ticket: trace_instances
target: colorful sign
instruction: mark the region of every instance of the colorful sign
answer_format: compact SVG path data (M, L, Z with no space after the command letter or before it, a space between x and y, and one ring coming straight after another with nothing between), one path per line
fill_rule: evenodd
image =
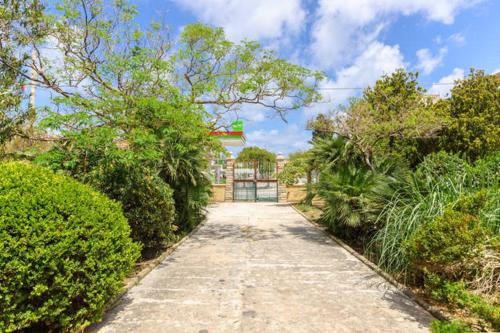
M216 136L220 139L224 146L243 146L246 140L243 132L244 124L242 120L237 120L231 124L231 131L216 131L210 132L210 135Z

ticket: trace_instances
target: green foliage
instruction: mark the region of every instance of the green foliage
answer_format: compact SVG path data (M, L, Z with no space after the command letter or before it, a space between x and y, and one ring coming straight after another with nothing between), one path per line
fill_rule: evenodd
M484 74L484 71L471 69L468 77L456 83L451 92L451 96L445 109L448 114L451 121L444 132L442 139L442 147L448 151L464 155L469 161L474 161L491 153L500 151L500 82L497 76Z
M481 226L478 217L463 212L447 209L442 216L438 217L429 223L420 225L411 236L403 245L405 254L413 267L425 273L435 273L452 280L457 280L471 275L471 269L474 269L473 265L481 254L486 238L486 232Z
M481 224L491 230L498 229L498 212L500 208L498 197L498 182L495 183L492 170L498 168L495 164L481 164L480 168L472 167L466 162L455 156L444 153L428 155L417 169L413 176L406 181L401 183L392 199L388 201L378 218L379 224L383 226L373 237L368 249L376 263L391 273L399 274L403 278L411 277L408 273L409 262L403 250L402 244L413 235L419 226L428 224L443 214L446 209L454 206L461 196L473 194L484 188L488 189L487 199L483 208L473 214L481 219Z
M301 211L304 212L309 212L312 208L312 206L305 203L300 203L295 206Z
M336 137L329 139L316 139L312 148L310 162L321 170L319 181L316 185L317 193L325 202L324 212L320 219L331 231L348 239L357 239L372 234L377 228L377 217L383 207L384 200L391 197L394 190L391 186L396 180L395 175L398 168L387 163L379 163L374 170L366 164L361 153L349 141L342 137Z
M258 43L253 41L243 41L239 43L234 43L227 39L222 28L215 28L199 23L188 25L183 29L179 39L179 50L175 55L174 60L182 70L179 85L193 103L214 104L227 109L237 108L241 104L258 104L272 109L282 116L284 112L300 108L320 99L320 95L316 89L319 81L323 79L323 73L312 71L279 58L270 50L262 49Z
M426 276L426 287L432 297L446 303L449 307L454 308L458 307L469 311L483 320L490 324L496 332L500 328L500 306L492 304L482 297L467 290L465 285L462 281L456 282L451 282L441 278L436 275L430 274Z
M319 221L327 226L332 232L349 238L356 237L361 233L365 233L374 228L373 222L376 220L377 212L374 206L373 195L374 187L378 186L378 180L376 174L367 168L359 168L353 165L351 166L346 166L334 173L323 172L320 176L320 180L317 185L319 195L325 202L323 213Z
M499 185L500 183L500 151L498 151L488 155L474 163L474 173L478 182L485 187Z
M188 232L191 230L205 218L206 208L210 200L211 182L202 174L198 174L192 183L180 182L176 183L173 187L174 191L174 196L176 211L176 226L183 232Z
M316 170L321 170L328 169L333 171L342 169L345 166L352 164L358 165L364 168L365 164L362 155L352 141L340 136L336 136L328 139L318 138L313 141L313 146L310 151L308 163L310 166Z
M403 160L412 167L422 160L423 156L433 150L435 138L447 120L445 111L433 107L432 101L424 95L425 90L418 85L418 75L401 69L389 75L384 76L376 82L374 86L365 89L362 98L352 100L335 115L334 132L347 138L364 154L364 158L369 165L373 164L377 158L386 158L390 156Z
M440 185L444 182L443 187L448 185L450 178L466 178L470 170L469 164L458 156L449 154L443 151L441 151L428 157L418 167L415 173L418 179L420 179L423 185L431 186L435 183Z
M278 175L277 177L279 181L287 185L293 185L297 183L298 179L306 177L309 172L311 172L308 162L309 154L308 152L297 152L289 155L288 160L283 169Z
M175 232L177 228L174 224L175 211L172 188L159 177L151 173L149 169L116 164L111 166L100 167L89 174L88 179L89 183L110 197L122 203L125 216L131 228L131 236L133 240L143 244L142 256L148 258L153 256L171 242L176 240Z
M434 333L472 333L473 331L465 324L459 321L455 321L449 322L445 321L433 320L431 323L431 332Z
M331 118L324 114L319 114L312 120L308 122L308 129L313 130L312 136L313 140L320 138L326 139L331 138L335 130L334 122Z
M82 184L65 176L53 174L50 170L25 163L2 163L0 167L0 331L10 332L19 330L53 332L71 332L80 329L101 316L107 304L121 289L123 280L134 264L139 255L139 246L129 238L130 229L118 203Z
M175 230L187 231L199 222L198 218L202 217L202 206L206 205L209 191L205 174L208 152L219 149L218 144L211 139L204 124L202 116L196 109L178 109L173 107L172 102L162 102L152 98L141 97L130 103L128 115L116 119L117 126L112 127L104 126L95 128L89 127L65 132L67 140L58 144L50 151L38 157L37 162L49 166L55 170L62 170L83 181L91 184L111 197L121 202L132 229L133 239L141 241L144 245L143 255L147 257L162 249L167 242L176 238ZM45 120L46 124L56 128L67 121L67 115L55 114ZM110 117L120 115L109 110ZM173 210L172 197L175 202L175 214ZM91 117L90 111L85 117ZM178 107L184 106L180 102ZM124 112L123 108L118 112Z
M254 146L255 147L247 147L243 148L241 152L238 155L236 159L237 162L245 162L256 161L260 163L276 163L276 155L273 153L266 150L266 149Z

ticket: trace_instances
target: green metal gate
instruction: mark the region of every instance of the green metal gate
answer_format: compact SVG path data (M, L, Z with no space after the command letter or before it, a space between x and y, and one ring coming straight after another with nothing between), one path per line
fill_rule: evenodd
M246 201L261 202L265 201L270 202L278 202L278 185L276 177L276 173L277 167L276 163L272 163L252 161L250 162L236 162L233 169L233 201Z

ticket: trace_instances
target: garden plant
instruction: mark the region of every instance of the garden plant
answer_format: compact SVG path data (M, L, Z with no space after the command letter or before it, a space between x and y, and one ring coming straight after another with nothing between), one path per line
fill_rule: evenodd
M500 282L500 135L500 84L498 76L487 75L482 71L472 69L466 78L457 82L448 99L431 100L417 82L418 75L401 70L379 79L374 86L366 89L360 98L351 100L349 104L328 115L322 115L310 123L314 133L311 150L302 153L304 164L294 160L279 176L289 183L313 170L320 173L319 180L310 186L323 203L321 216L318 221L326 226L328 230L349 243L383 269L424 297L445 307L452 313L461 313L461 320L450 323L433 323L433 332L468 332L472 330L499 330L500 311L498 286Z

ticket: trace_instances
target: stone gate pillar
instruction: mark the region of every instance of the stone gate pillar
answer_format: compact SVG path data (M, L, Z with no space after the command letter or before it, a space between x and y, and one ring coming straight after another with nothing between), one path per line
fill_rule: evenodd
M234 172L233 174L234 164L234 160L232 156L231 156L227 158L226 163L226 168L225 172L226 176L225 196L224 200L225 202L229 202L233 201L233 180Z
M287 202L287 191L286 184L283 183L278 181L277 183L278 185L278 202L282 203ZM283 169L286 163L286 161L284 157L280 152L277 157L277 174L279 174Z

